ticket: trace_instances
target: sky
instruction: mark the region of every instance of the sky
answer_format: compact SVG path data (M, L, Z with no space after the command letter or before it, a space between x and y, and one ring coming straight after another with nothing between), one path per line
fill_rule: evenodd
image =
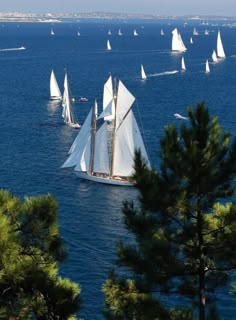
M10 11L14 12L57 13L74 13L98 11L124 13L132 13L166 15L183 15L187 14L194 15L215 15L236 16L236 0L226 0L222 1L218 0L0 0L0 12L6 12Z

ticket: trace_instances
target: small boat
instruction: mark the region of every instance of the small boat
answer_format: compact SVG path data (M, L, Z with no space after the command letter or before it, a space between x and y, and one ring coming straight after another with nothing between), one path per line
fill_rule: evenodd
M108 35L111 35L112 34L110 28L108 31Z
M138 36L138 34L136 30L136 28L133 33L135 35L133 36Z
M121 29L118 30L118 35L121 36L123 35L121 31Z
M188 118L181 115L182 114L175 113L174 115L177 119L188 120Z
M72 105L71 101L72 102L70 95L69 83L68 79L67 72L65 72L64 85L63 102L62 104L63 108L62 117L64 118L64 122L69 126L73 128L79 128L80 126L73 111Z
M198 36L196 35L200 35L199 34L196 28L194 28L193 31L193 35Z
M140 131L132 110L132 106L135 100L135 98L119 79L117 88L114 92L112 79L111 75L104 86L103 112L98 116L96 100L90 111L81 129L73 143L69 151L69 155L62 168L74 167L75 173L79 178L105 184L124 186L131 186L134 184L128 179L133 173L134 158L135 150L139 149L148 167L150 167L150 163L148 157ZM107 115L110 115L110 118L106 120Z
M223 46L222 42L221 37L220 31L218 31L217 40L217 57L221 58L225 58L226 57Z
M53 28L51 28L51 34L52 36L55 35L54 30L53 32Z
M174 51L183 52L187 50L187 49L184 44L182 40L181 36L176 27L172 32L172 51Z
M210 71L210 69L208 59L206 61L205 69L205 73L209 73Z
M213 50L212 57L212 59L214 63L218 63L219 62L217 57L216 52L217 51Z
M79 100L79 102L88 102L90 100L88 98L84 97L80 97Z
M143 64L141 64L141 78L142 80L146 80L147 78L146 74L144 70Z
M110 43L109 39L108 41L107 39L107 50L112 50Z
M205 35L209 35L209 31L206 29L204 33Z
M190 43L193 44L193 40L191 36L190 41Z
M61 92L58 85L55 75L53 70L51 71L50 80L50 99L53 100L62 100L62 97Z
M165 35L165 34L162 28L160 32L161 35Z
M77 32L77 36L80 36L80 32L78 30Z
M181 69L182 71L186 71L186 69L184 57L182 57L181 62Z

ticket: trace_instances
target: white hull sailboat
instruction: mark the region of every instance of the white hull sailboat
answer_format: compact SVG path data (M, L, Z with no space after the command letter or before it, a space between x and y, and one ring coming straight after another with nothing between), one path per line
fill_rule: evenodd
M136 29L135 29L133 33L135 35L133 36L138 36L138 33Z
M161 29L160 33L161 35L165 35L163 29Z
M220 31L218 31L217 40L217 57L223 59L221 58L225 58L226 57L223 46L222 42L221 37Z
M54 30L53 32L53 28L51 28L51 36L55 35Z
M190 43L193 44L193 40L191 36L190 41Z
M53 70L51 71L50 80L50 99L53 100L62 100L62 97L61 92L58 85L55 75Z
M141 64L141 78L142 80L146 80L147 78L147 76L144 70L143 64Z
M118 30L118 35L121 36L123 35L121 31L121 29Z
M208 59L206 61L205 69L205 73L210 73L210 69Z
M182 57L181 62L181 69L182 71L186 71L186 67L184 57Z
M111 45L109 40L107 40L107 50L110 50L108 51L112 50Z
M194 28L193 31L193 35L196 35L194 36L198 35L199 35L199 34L196 28Z
M64 122L69 126L73 128L79 128L80 126L73 111L72 106L70 94L67 72L65 72L64 85L63 101L62 105L63 105L62 117L64 118Z
M185 52L187 49L184 44L182 40L181 36L176 27L172 32L172 51L183 52Z
M97 117L97 105L96 100L94 105L91 109L81 129L71 147L69 151L69 156L61 168L73 167L78 177L84 179L101 183L123 186L131 186L134 184L128 180L133 173L133 165L135 150L139 149L148 166L150 165L145 147L135 118L132 110L132 106L135 100L134 96L131 94L121 81L118 81L117 92L113 91L112 77L110 76L104 86L103 103L103 111L99 117ZM103 118L102 124L98 127L97 122L98 118L100 123Z
M108 35L111 35L112 34L110 28L108 31Z

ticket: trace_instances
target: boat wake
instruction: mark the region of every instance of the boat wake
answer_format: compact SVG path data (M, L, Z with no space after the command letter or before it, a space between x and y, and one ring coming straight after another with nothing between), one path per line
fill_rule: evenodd
M21 46L23 47L11 48L0 49L0 52L7 51L17 51L24 50L27 48L25 47Z
M168 71L160 73L149 74L148 77L153 77L162 76L175 74L179 72L178 70L174 70L172 71Z

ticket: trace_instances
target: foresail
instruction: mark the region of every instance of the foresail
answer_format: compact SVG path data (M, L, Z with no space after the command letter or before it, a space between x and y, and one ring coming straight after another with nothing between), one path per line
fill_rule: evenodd
M109 121L114 119L115 109L113 91L112 76L110 76L104 86L103 95L103 111L106 113L102 116L99 117L104 117L104 120L109 120Z
M135 100L135 98L130 92L119 79L117 96L116 113L116 126L115 130L117 130L120 126L124 120L132 106Z
M93 171L96 173L102 173L109 174L110 172L110 164L108 152L108 143L107 128L107 124L105 121L102 126L99 129L96 134L95 144L94 159L94 166Z
M113 175L118 176L122 176L126 177L131 176L134 170L133 168L134 162L134 155L135 149L140 149L142 156L146 161L148 166L150 165L145 147L135 118L131 109L130 111L120 127L117 131L115 137L115 145L113 169Z

